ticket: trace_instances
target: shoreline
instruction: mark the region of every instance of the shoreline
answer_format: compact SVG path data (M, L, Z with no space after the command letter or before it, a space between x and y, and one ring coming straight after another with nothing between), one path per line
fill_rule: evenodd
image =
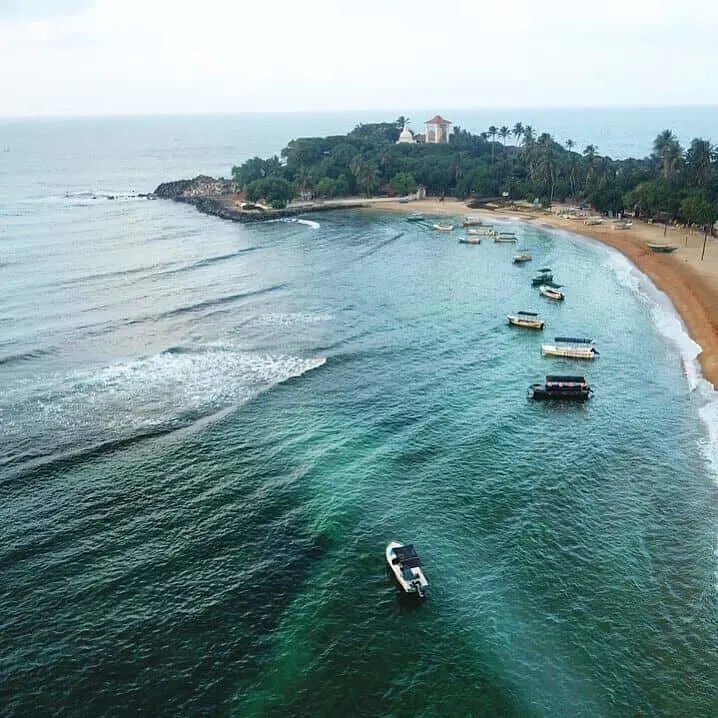
M463 202L451 198L441 202L432 198L402 204L397 201L372 203L363 211L378 210L406 214L417 212L428 215L473 215L529 222L554 229L560 229L594 239L620 252L641 272L650 278L656 287L668 297L684 324L690 336L701 348L698 358L703 376L715 390L718 385L718 248L716 240L709 240L706 246L704 261L700 260L703 243L703 234L672 227L665 230L663 226L634 221L632 229L618 231L611 228L609 219L603 225L584 225L582 219L568 219L548 210L496 208L471 209ZM655 253L648 248L647 242L677 245L678 249L670 254Z

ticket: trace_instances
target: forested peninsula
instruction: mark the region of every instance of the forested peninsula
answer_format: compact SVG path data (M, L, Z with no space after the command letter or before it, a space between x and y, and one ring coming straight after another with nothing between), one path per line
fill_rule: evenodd
M399 117L396 121L358 125L346 135L293 139L278 155L266 159L254 157L232 168L232 180L216 180L204 177L159 186L155 195L193 202L200 210L241 220L257 214L287 213L287 204L296 199L325 201L361 197L412 195L421 186L427 195L481 201L499 198L508 201L527 200L547 207L558 201L582 204L604 213L630 213L635 216L712 227L718 217L718 154L708 139L694 138L685 149L671 130L662 131L654 140L652 154L644 158L613 159L600 154L596 146L588 145L579 152L571 138L561 143L545 132L538 135L532 127L518 122L512 128L492 126L477 135L456 126L445 143L397 143L407 118Z

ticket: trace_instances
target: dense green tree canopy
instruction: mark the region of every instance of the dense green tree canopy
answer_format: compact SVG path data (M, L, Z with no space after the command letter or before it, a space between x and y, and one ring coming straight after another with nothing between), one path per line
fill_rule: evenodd
M651 157L616 160L602 155L593 143L579 153L573 140L566 140L565 145L521 122L499 127L492 125L477 135L455 126L448 144L396 144L400 131L410 120L402 116L393 122L360 124L346 135L294 139L276 156L266 160L256 157L232 168L232 177L246 189L248 198L285 202L298 192L312 192L321 198L384 194L407 194L422 184L429 195L491 198L507 194L512 200L537 198L545 204L560 201L580 202L605 212L635 211L640 216L669 218L701 224L709 223L718 212L718 156L709 141L696 137L684 151L673 131L665 130L655 138Z

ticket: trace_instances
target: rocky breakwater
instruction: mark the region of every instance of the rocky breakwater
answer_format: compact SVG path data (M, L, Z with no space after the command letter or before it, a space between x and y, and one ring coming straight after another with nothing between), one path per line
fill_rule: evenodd
M291 205L284 209L273 209L259 205L246 203L241 199L240 186L232 180L218 179L201 175L193 179L179 180L160 184L153 193L154 197L161 199L168 199L193 205L199 211L206 214L233 221L246 223L293 217L305 213L367 206L363 203L354 201L323 203L310 202L295 206Z

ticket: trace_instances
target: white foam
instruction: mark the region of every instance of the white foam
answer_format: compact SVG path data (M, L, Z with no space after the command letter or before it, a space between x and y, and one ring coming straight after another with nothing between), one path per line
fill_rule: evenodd
M293 217L287 218L281 218L274 220L270 220L270 222L278 222L300 224L316 229L320 228L320 223L315 221L306 219Z
M307 312L288 312L284 313L278 312L273 312L264 314L258 315L253 319L257 324L268 325L290 326L298 324L311 325L331 321L334 317L328 314L315 314Z
M701 346L691 338L683 321L667 295L656 287L650 278L642 272L622 254L610 247L605 247L608 257L606 265L612 270L620 282L631 289L648 307L651 317L658 331L677 351L681 359L689 391L694 392L699 405L698 414L707 431L707 440L700 442L700 448L706 459L714 476L718 481L718 394L703 376L698 358L702 350Z
M277 385L321 366L326 362L325 357L305 357L242 352L226 346L208 345L202 347L173 349L147 358L113 364L100 369L48 376L45 381L20 387L0 405L0 415L13 419L6 425L17 439L40 430L50 433L59 442L83 432L129 435L138 430L167 425L192 417L208 416L245 403Z

